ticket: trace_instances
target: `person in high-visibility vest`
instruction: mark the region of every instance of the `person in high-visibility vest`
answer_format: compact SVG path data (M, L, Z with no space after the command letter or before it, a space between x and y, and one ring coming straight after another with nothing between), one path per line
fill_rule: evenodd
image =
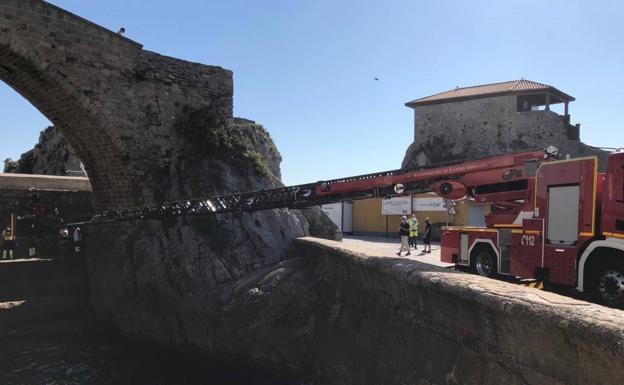
M2 259L7 259L5 258L13 259L13 254L15 247L15 237L12 230L10 226L8 226L2 231L3 243L3 250Z
M419 223L417 218L415 214L412 214L411 218L408 221L409 226L410 228L409 241L409 245L410 247L414 247L414 249L417 249L417 243L418 229Z

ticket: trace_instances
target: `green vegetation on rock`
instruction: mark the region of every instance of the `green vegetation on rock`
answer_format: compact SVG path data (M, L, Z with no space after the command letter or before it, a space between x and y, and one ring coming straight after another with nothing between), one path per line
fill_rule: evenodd
M200 161L210 158L215 158L226 163L246 175L250 169L262 175L270 177L271 173L262 155L256 151L250 150L243 140L238 125L228 123L228 119L218 112L217 108L213 107L193 108L186 106L178 117L173 128L186 140L193 151L190 161Z

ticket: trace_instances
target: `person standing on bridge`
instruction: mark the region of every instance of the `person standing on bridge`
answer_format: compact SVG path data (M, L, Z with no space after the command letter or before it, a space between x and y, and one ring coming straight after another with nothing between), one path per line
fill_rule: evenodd
M419 222L417 218L415 213L414 212L409 220L408 218L408 223L410 227L409 241L409 245L410 247L414 247L414 249L417 249L417 242L418 230Z
M426 217L425 221L426 223L426 227L423 235L424 251L426 253L431 253L431 236L432 230L431 219Z
M401 241L401 246L399 251L396 255L401 256L402 250L407 252L405 256L410 256L410 251L408 242L408 238L410 233L410 226L407 220L407 216L402 216L399 228L399 234Z

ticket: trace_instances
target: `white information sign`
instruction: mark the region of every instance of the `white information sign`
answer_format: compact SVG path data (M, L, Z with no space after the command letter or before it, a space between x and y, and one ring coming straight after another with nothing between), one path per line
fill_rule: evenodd
M437 197L433 197L429 198L413 198L413 205L414 211L446 211L445 203L443 198Z
M398 197L387 199L382 199L382 215L407 215L411 213L411 196L406 196L404 197Z

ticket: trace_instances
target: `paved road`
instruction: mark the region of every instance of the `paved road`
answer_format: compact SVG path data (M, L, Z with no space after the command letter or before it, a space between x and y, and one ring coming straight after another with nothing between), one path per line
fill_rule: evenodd
M400 243L399 239L375 237L345 236L343 242L365 248L368 253L372 253L382 257L390 257L397 258L396 254L400 247ZM406 258L437 266L446 267L454 266L451 264L440 262L440 245L437 243L433 243L431 247L432 252L426 254L422 252L422 244L419 240L419 245L417 250L411 249L411 255Z

